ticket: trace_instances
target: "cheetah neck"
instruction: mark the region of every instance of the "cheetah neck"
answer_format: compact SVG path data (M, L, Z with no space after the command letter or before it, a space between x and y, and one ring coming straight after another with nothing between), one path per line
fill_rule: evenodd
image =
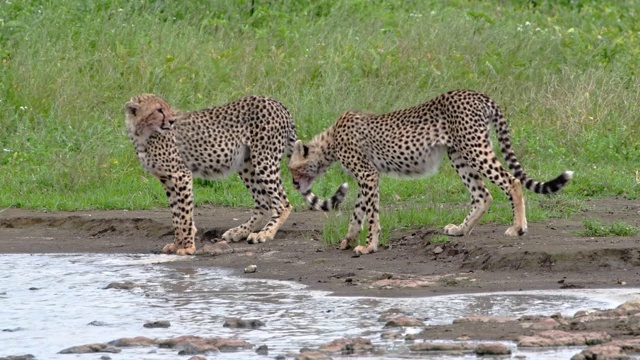
M321 159L322 165L329 165L337 160L334 149L334 130L333 126L323 132L319 134L312 139L309 144L310 147L314 148L317 154L322 154Z

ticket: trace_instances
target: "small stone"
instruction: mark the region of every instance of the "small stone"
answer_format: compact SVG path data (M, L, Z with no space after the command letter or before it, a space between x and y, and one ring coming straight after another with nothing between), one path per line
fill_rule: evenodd
M260 345L256 350L256 353L259 355L264 355L264 356L268 355L268 346L263 344L264 345Z
M444 250L439 246L438 246L434 248L433 251L434 254L439 254L443 252Z
M25 330L25 328L17 327L15 328L10 328L2 329L2 332L15 332Z
M244 270L245 273L255 273L257 270L257 265L248 265Z
M154 321L148 322L143 325L146 328L169 328L171 325L169 321L165 320L157 320L159 321Z
M224 324L223 322L223 327L236 328L245 328L256 329L260 327L265 326L265 323L258 319L246 320L239 318L226 318Z
M385 328L396 327L420 327L425 326L423 322L415 318L407 316L398 316L389 319L384 326Z
M129 281L126 281L122 282L112 282L105 287L104 289L112 289L129 290L139 286L139 285L133 282Z
M33 360L37 358L34 355L30 354L26 354L24 355L16 355L4 357L0 357L0 360Z
M188 359L189 360L206 360L206 358L202 356L196 355L197 356L193 356Z
M96 321L98 320L94 321L93 321L87 324L89 326L107 326L107 323L100 321Z
M482 343L477 345L475 352L478 355L507 355L511 354L511 350L505 345L501 343Z
M102 356L98 359L103 360L111 360L113 359L109 356L105 355Z

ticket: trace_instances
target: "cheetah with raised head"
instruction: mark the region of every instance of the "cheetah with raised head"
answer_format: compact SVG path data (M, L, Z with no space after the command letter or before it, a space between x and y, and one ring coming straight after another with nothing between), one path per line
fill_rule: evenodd
M246 222L225 232L222 236L223 240L238 241L246 238L248 243L259 243L271 240L290 214L291 206L284 192L280 169L280 162L283 154L290 155L297 137L292 117L284 105L274 99L258 96L248 96L224 105L198 111L179 113L173 110L161 97L151 94L144 94L133 97L125 106L127 131L140 161L144 168L160 180L166 192L172 212L174 232L174 242L163 247L163 253L191 254L195 253L195 240L196 228L193 221L193 205L192 176L208 179L218 178L233 172L238 173L254 199L255 207L251 218ZM320 200L312 193L306 197L315 199L318 209L332 209L343 201L347 188L344 183L330 200Z
M365 246L359 245L353 249L358 254L365 254L377 251L378 241L381 228L379 218L379 178L381 173L415 176L435 172L446 151L452 165L471 194L472 210L460 225L450 224L443 229L445 234L455 236L469 235L492 201L492 197L481 180L482 175L498 186L508 195L512 205L514 216L513 226L507 229L505 234L509 236L524 235L527 231L527 224L522 186L537 193L548 194L559 190L572 178L572 171L567 171L549 182L539 182L529 178L518 161L512 148L507 122L496 103L487 96L474 91L458 90L446 93L417 106L381 115L375 115L349 111L343 114L333 125L306 144L296 141L289 165L295 186L303 195L309 192L314 179L324 173L332 162L337 161L354 177L359 186L358 196L345 239L341 243L340 247L345 250L357 237L368 218L368 234ZM493 151L490 136L490 126L495 128L502 153L512 174L504 169Z

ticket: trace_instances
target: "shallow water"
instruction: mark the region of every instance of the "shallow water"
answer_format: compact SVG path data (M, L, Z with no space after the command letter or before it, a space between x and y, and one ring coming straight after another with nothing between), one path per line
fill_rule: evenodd
M341 337L365 336L388 351L385 359L419 358L425 354L411 354L402 340L382 340L379 333L384 323L378 322L379 315L389 308L399 308L431 324L443 324L465 315L488 315L519 316L527 314L550 314L558 311L567 316L586 308L612 308L627 300L639 297L640 289L568 290L437 296L418 298L385 298L335 297L323 292L306 290L301 284L282 281L244 279L231 276L229 272L222 269L192 268L188 257L157 255L104 255L100 254L58 255L0 255L0 331L0 356L31 353L39 359L97 359L97 354L73 355L56 354L61 350L72 346L109 341L123 337L144 336L152 338L165 338L187 335L242 338L257 346L265 343L269 348L269 357L257 355L253 350L212 355L217 359L264 359L288 352L297 352L303 347L315 347ZM125 348L120 354L106 354L115 359L175 359L177 350L146 348ZM533 353L519 351L513 343L508 343L515 355L525 355L538 359L568 358L579 351L575 348L547 350ZM267 326L257 330L223 328L225 317L262 320ZM111 282L128 280L140 284L141 288L130 290L103 289ZM142 326L146 321L169 320L172 326L167 329L147 329ZM185 268L177 270L160 264L167 261L185 261ZM435 359L476 359L475 355L453 357L429 355ZM100 321L102 326L88 325L93 321ZM349 359L373 359L378 357L354 357ZM418 327L407 332L419 332Z

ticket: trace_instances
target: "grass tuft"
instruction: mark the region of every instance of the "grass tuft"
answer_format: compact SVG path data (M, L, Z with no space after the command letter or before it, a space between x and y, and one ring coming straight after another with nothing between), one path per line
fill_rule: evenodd
M640 233L640 228L628 224L620 221L615 222L609 225L603 225L600 219L594 218L586 218L583 220L584 230L577 233L580 235L588 237L600 237L623 236L634 236Z

